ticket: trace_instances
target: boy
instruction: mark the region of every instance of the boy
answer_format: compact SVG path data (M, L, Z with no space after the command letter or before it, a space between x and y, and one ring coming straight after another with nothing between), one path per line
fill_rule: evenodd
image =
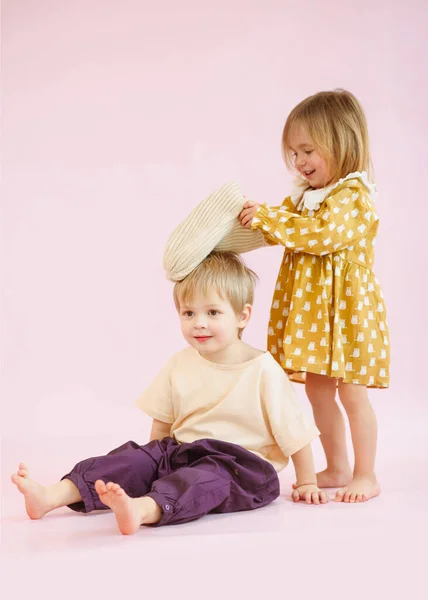
M174 297L183 335L189 346L172 357L135 404L153 418L151 442L143 446L130 441L106 455L81 461L58 483L46 488L29 479L27 467L22 462L12 480L25 497L27 513L34 520L53 510L66 505L76 511L87 512L108 507L114 511L120 533L133 534L143 525L161 525L182 523L196 519L206 514L254 509L270 503L279 496L278 472L287 465L288 457L292 456L297 480L292 496L294 501L304 500L308 503L327 503L327 496L317 488L310 442L319 435L313 421L302 412L286 375L270 354L251 347L241 340L242 332L251 317L255 276L235 253L213 252L182 281L175 284Z

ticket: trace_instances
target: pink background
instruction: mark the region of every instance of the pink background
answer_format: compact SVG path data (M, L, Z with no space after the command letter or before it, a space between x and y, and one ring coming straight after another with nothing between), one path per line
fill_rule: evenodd
M317 544L358 548L357 557L367 556L368 538L373 549L374 522L381 523L379 552L388 557L387 577L394 559L388 536L406 546L415 546L409 532L426 527L426 455L427 413L423 372L426 367L427 312L425 306L427 244L425 187L427 122L426 41L427 4L422 0L395 2L383 0L338 1L233 0L201 1L2 0L3 169L2 258L3 357L2 420L3 547L11 556L32 559L38 551L54 560L60 539L60 550L83 557L88 522L96 534L108 526L104 516L96 523L80 517L32 523L24 519L23 504L7 479L20 459L31 463L34 477L53 482L81 457L105 452L130 438L144 443L151 423L132 403L171 354L184 346L172 300L172 285L165 279L161 262L165 243L172 229L208 192L234 178L249 198L278 205L289 190L290 177L281 159L280 138L286 115L300 99L321 90L343 87L355 93L365 108L369 123L381 221L375 266L387 301L392 342L392 388L372 395L380 421L379 469L386 494L366 507L327 507L324 525L310 508L294 507L300 525L283 533L301 551L315 542L307 528L315 527ZM188 526L188 535L212 535L207 552L216 557L224 542L213 533L231 533L233 557L248 547L245 536L257 526L256 544L284 543L263 537L282 530L282 506L277 504L264 517L243 515ZM271 296L282 252L278 247L247 254L247 261L260 275L253 320L246 334L246 341L263 348ZM183 553L179 529L151 536L159 553L166 543ZM416 491L417 523L402 521L406 497ZM105 560L112 560L118 540L110 529ZM284 494L292 480L292 468L284 477ZM323 563L311 561L312 572L323 571ZM342 558L342 574L354 564ZM322 455L316 446L317 463L322 467ZM77 538L69 532L82 528Z

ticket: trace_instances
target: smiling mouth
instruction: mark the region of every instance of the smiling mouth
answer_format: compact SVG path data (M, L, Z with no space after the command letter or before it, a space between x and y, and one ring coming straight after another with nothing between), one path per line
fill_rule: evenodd
M195 338L193 338L199 342L204 342L210 339L211 339L212 336L195 336Z
M308 171L304 171L304 175L307 177L311 176L315 171L315 169Z

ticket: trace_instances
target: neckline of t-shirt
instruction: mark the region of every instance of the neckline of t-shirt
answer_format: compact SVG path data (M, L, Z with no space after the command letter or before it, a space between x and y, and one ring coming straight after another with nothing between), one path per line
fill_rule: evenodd
M202 362L209 367L218 370L232 370L245 369L262 360L270 353L266 351L252 359L241 363L231 364L226 364L216 363L204 358L197 350L192 348L192 349L199 359Z

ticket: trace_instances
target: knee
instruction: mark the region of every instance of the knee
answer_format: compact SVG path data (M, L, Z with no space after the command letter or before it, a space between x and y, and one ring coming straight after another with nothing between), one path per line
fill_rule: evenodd
M306 393L313 407L314 406L320 404L324 405L328 402L334 402L336 393L337 380L326 376L311 373L307 373L306 380Z
M339 397L342 404L348 415L349 414L354 414L361 410L362 407L369 403L369 401L366 386L361 385L345 383L340 380L338 386Z

